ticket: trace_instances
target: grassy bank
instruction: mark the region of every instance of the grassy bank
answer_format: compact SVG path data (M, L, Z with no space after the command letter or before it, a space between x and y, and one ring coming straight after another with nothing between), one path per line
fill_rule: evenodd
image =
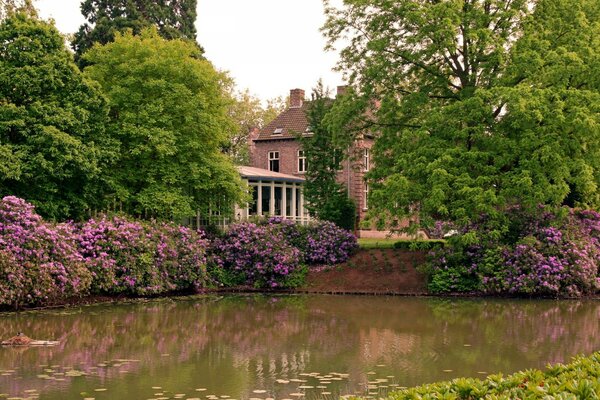
M388 395L387 399L391 400L418 399L447 399L460 400L483 399L505 400L522 399L559 399L563 400L588 399L600 399L600 351L588 357L578 357L568 364L559 364L550 366L545 370L526 370L505 377L501 374L491 375L485 380L469 378L461 378L446 382L440 382L402 390Z

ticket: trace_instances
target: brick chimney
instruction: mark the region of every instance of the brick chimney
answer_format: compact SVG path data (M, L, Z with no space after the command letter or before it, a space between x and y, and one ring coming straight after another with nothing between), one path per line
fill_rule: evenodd
M347 87L346 85L341 85L343 86L337 86L337 97L343 96L346 93Z
M301 89L293 89L291 90L290 91L290 108L298 108L302 107L304 101L305 95L305 91Z

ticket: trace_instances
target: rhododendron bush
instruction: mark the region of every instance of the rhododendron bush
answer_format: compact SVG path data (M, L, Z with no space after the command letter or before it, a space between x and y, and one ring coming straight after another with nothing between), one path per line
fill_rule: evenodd
M294 287L302 284L306 270L302 265L331 265L345 262L357 247L357 240L354 235L329 222L316 222L308 226L304 226L279 218L272 218L257 223L247 222L232 225L220 238L216 239L212 248L214 262L217 268L229 273L227 277L238 283L250 284L259 287ZM217 271L214 275L221 276Z
M72 224L53 225L43 221L41 217L35 213L32 205L17 197L9 196L3 198L0 204L0 303L18 307L25 305L38 304L70 297L87 294L91 283L91 274L85 266L84 260L78 251Z
M208 243L200 234L187 228L164 223L152 222L131 221L121 217L105 218L97 220L93 219L80 226L77 241L82 255L87 266L93 275L92 292L112 294L122 293L142 295L157 294L178 290L197 289L204 286L207 278L205 253Z
M588 210L563 209L559 214L550 212L541 207L537 212L527 213L516 206L507 213L508 224L504 231L493 230L484 215L480 220L461 230L457 236L450 239L450 245L433 253L427 271L430 276L430 291L439 292L480 291L495 294L543 295L576 297L597 292L600 288L600 213Z
M0 201L0 304L16 307L46 304L88 294L111 295L153 295L179 291L196 290L210 285L219 284L227 286L245 284L268 288L293 287L303 284L307 264L334 264L346 261L357 245L355 236L329 223L318 223L305 227L278 218L252 223L242 223L231 226L226 232L210 241L202 233L175 224L153 221L139 221L117 216L104 216L78 224L71 222L55 224L44 221L35 211L32 205L17 197L9 196ZM212 270L207 271L207 258L209 250Z
M142 295L163 293L176 290L198 289L206 283L206 250L208 243L200 234L187 228L165 223L132 221L119 217L91 220L83 224L66 223L54 224L44 221L36 214L32 205L19 198L7 196L0 203L0 304L16 306L43 304L89 294L116 294L120 293Z

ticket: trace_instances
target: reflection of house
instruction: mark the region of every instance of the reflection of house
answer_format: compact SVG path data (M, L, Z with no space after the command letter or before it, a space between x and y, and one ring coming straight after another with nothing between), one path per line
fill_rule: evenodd
M302 187L304 180L302 177L276 172L271 170L252 167L243 166L238 168L240 174L242 178L247 184L252 198L251 202L244 207L237 207L235 213L237 219L246 219L252 216L279 216L286 219L290 219L304 224L308 222L310 218L305 207L304 198L302 191Z
M309 103L305 101L305 92L301 89L291 89L290 94L290 107L280 114L269 124L254 134L251 141L250 147L252 167L265 169L274 173L286 174L301 179L309 166L311 161L306 159L297 135L311 135L309 124L306 115ZM370 149L372 145L372 139L364 138L357 141L348 151L348 159L344 161L342 170L338 172L338 181L345 184L349 195L355 202L357 209L357 217L362 218L367 210L367 203L368 187L364 179L364 173L369 170L370 158ZM338 95L343 93L344 87L338 87Z

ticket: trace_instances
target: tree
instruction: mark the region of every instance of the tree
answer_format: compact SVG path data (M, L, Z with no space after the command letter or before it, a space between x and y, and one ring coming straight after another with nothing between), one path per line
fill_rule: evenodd
M145 28L155 26L163 38L170 39L183 38L195 42L197 33L194 25L197 17L197 0L163 0L159 1L143 0L83 0L81 6L82 15L88 20L75 35L72 45L78 60L85 51L95 43L105 44L112 41L117 32L123 32L130 28L136 35Z
M65 46L64 39L53 25L39 20L33 16L18 12L10 15L0 23L0 197L7 195L19 196L36 205L39 212L46 217L57 219L82 217L88 210L101 206L102 194L101 169L109 158L112 148L104 133L104 125L107 120L107 105L97 86L85 79L74 63L71 53Z
M251 95L248 90L232 94L231 104L229 108L229 113L235 124L235 128L232 132L229 142L226 144L225 151L237 165L248 165L250 156L248 143L251 132L255 129L260 129L272 121L280 113L285 109L285 103L281 98L277 98L267 101L267 107L262 107L261 100Z
M109 101L111 120L107 129L111 136L120 143L120 154L112 175L114 201L127 213L140 216L167 218L191 216L198 210L213 210L233 211L233 203L241 200L241 180L229 158L220 152L234 126L227 112L228 100L225 93L226 76L216 71L211 63L198 57L200 53L196 46L185 40L164 40L155 28L147 28L137 37L130 31L124 34L117 33L114 42L92 48L86 54L84 60L88 65L83 73L100 84Z
M374 150L375 167L371 175L371 208L385 218L419 216L421 223L427 225L439 219L465 224L481 214L500 217L504 209L512 203L531 208L541 204L552 205L598 206L600 118L598 71L600 67L598 8L596 0L469 0L433 2L422 0L345 0L346 7L339 9L327 5L327 22L323 29L332 48L344 35L349 37L349 44L341 52L340 68L348 73L352 83L358 88L353 107L359 104L363 110L377 103L376 111L369 113L339 109L338 113L355 116L353 122L379 133Z
M307 115L312 134L308 136L301 133L297 136L301 142L308 165L305 175L304 194L308 209L312 215L321 220L330 221L343 228L350 230L354 229L355 217L355 207L343 184L337 181L337 173L342 170L342 161L349 155L344 151L348 148L337 140L337 131L330 129L326 122L326 118L332 107L332 102L323 86L320 80L313 92L313 98L308 109Z
M32 16L36 15L36 11L33 5L31 0L0 0L0 21L17 12L24 12Z

